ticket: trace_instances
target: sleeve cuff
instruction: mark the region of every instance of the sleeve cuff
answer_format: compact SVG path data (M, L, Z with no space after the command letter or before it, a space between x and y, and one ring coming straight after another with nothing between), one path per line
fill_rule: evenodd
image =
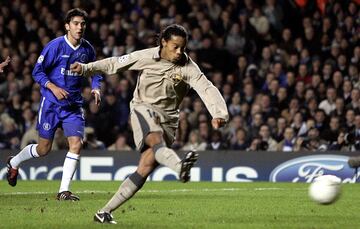
M81 63L80 62L81 70L81 76L86 76L85 72L87 71L86 65Z
M47 80L44 84L44 87L47 88L48 83L50 83L49 79L48 82Z

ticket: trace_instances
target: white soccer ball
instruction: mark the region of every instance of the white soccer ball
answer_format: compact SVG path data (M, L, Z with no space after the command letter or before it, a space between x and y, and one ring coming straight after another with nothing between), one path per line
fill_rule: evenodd
M310 184L309 191L309 195L312 200L319 204L329 204L333 203L337 200L340 195L341 191L341 180L339 177L332 175L322 175L324 176L317 177L314 181L314 182Z

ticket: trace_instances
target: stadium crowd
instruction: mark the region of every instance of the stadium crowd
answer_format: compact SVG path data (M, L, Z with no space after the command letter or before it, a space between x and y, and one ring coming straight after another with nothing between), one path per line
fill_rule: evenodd
M19 149L37 140L36 119L40 98L39 86L33 81L31 73L41 50L51 39L64 34L61 18L70 9L76 7L85 9L89 15L85 38L94 45L98 59L126 54L135 50L154 46L157 41L157 34L167 25L174 23L182 24L189 32L188 55L197 62L204 73L223 94L231 116L229 124L221 130L212 130L210 124L211 119L199 97L192 90L181 105L179 127L174 148L185 150L221 150L225 149L242 150L295 151L332 150L351 150L360 149L360 14L358 1L346 0L326 0L318 1L296 0L218 0L140 0L110 1L90 0L86 1L52 0L2 0L0 4L0 62L10 55L12 60L0 75L0 149ZM130 72L105 76L101 89L103 101L99 109L92 100L90 83L84 78L83 91L86 124L84 149L132 150L133 145L129 123L129 105L138 75ZM66 149L66 141L60 129L55 136L54 149Z

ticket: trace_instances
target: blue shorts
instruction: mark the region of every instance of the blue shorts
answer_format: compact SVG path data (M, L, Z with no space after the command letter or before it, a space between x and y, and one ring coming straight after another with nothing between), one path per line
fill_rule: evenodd
M78 105L66 106L63 107L51 102L44 97L42 97L41 102L38 113L37 128L40 137L47 139L53 139L57 128L60 127L64 130L64 135L67 137L74 136L84 137L84 130L85 122L84 113L82 107Z

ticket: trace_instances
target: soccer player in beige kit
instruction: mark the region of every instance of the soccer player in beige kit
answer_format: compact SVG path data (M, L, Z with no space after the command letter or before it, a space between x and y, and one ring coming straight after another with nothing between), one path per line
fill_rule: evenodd
M130 105L132 126L135 144L141 155L136 172L131 175L123 181L118 190L109 202L95 214L94 220L98 222L116 224L111 213L129 199L142 187L150 173L160 164L167 166L179 174L179 178L183 183L190 180L190 171L197 159L197 153L189 151L182 161L170 147L174 140L179 118L179 106L189 89L193 88L202 99L213 118L211 122L214 129L224 126L228 119L228 113L225 101L218 90L204 75L199 68L185 52L188 35L184 27L174 24L165 28L160 35L159 41L160 45L157 47L136 51L120 57L113 57L86 64L75 63L71 66L71 70L84 76L89 76L100 73L114 74L120 71L131 70L140 71L134 93L134 97Z

